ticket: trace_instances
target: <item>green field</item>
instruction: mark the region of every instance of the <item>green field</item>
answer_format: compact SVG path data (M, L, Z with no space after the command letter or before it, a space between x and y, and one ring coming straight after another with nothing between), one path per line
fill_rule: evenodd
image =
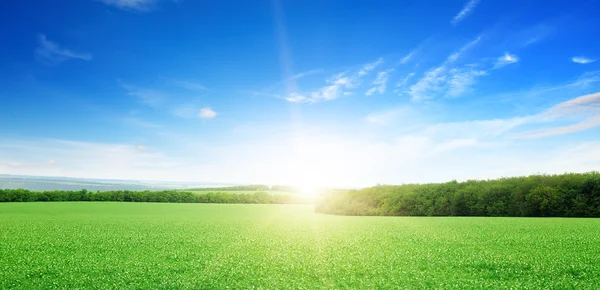
M311 289L334 288L375 289L406 288L417 289L430 288L597 289L600 284L600 219L520 218L346 217L313 213L312 206L286 205L235 205L65 202L61 203L0 203L0 288L43 289L54 288L148 288L251 289Z

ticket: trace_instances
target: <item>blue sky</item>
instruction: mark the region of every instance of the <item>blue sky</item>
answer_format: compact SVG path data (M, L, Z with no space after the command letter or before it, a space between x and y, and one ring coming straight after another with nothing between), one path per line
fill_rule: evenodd
M342 186L367 186L380 183L434 182L544 173L581 172L600 169L600 69L599 2L591 0L563 1L295 1L87 0L53 1L11 0L0 3L0 173L17 174L130 179Z

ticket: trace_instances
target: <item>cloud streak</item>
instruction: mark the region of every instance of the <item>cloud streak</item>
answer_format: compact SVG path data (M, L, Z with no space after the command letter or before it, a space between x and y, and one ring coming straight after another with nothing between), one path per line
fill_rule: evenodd
M167 99L166 95L156 90L143 88L128 84L120 83L122 88L123 88L127 91L127 95L134 97L138 100L138 102L144 105L155 108L161 107L165 103Z
M379 58L374 62L363 65L360 70L354 73L344 72L334 75L326 80L326 85L314 91L306 93L294 92L296 91L291 92L285 97L283 99L292 103L306 103L310 104L325 101L329 101L337 99L343 96L347 96L352 94L352 92L348 90L357 88L361 82L362 78L383 63L383 58ZM378 80L381 75L379 82L376 79L378 86L377 90L381 89L385 91L387 79L387 71L386 73L378 75Z
M153 8L157 1L158 0L98 0L106 5L115 7L119 9L125 10L129 10L141 12L145 12L149 11Z
M198 92L205 92L209 90L207 87L197 82L190 81L184 80L173 80L175 79L169 81L175 86L188 90Z
M549 127L530 132L514 135L518 138L539 138L573 133L586 130L600 126L600 92L582 96L560 103L541 113L533 116L530 119L537 122L547 122L577 120L575 124L560 126Z
M383 63L383 58L380 57L378 60L372 63L366 64L358 73L359 76L363 76L367 74L374 69Z
M394 71L394 69L390 69L390 70L379 72L375 81L372 82L373 87L368 90L365 94L366 96L370 96L377 92L381 94L385 93L389 76L390 73Z
M572 57L572 62L579 64L587 64L592 63L596 61L596 59L591 59L586 57L580 56L576 57Z
M430 69L424 73L423 77L411 86L407 91L413 101L419 101L433 99L437 97L458 97L470 91L476 82L477 78L488 75L491 70L499 69L510 64L518 63L519 59L515 54L506 53L502 56L496 59L492 65L488 60L479 61L473 64L469 64L457 67L456 62L468 51L478 44L481 40L481 36L469 42L453 53L449 55L445 61L440 65ZM406 85L406 79L398 85Z
M439 66L431 69L425 73L423 77L413 85L410 88L408 92L414 101L424 100L433 98L440 94L445 94L448 89L448 81L453 81L455 89L452 90L454 98L458 92L465 92L464 85L461 90L461 83L473 84L472 79L477 76L483 74L474 72L469 75L459 69L450 69L451 65L455 62L469 50L477 44L482 38L479 36L463 46L455 52L449 55L447 59Z
M495 63L493 69L497 69L505 66L511 64L517 63L519 60L519 59L516 55L508 53L505 53L503 56L498 58Z
M466 17L470 14L472 13L475 8L479 3L479 0L469 0L463 7L454 17L451 21L451 25L456 25L460 22Z
M69 49L63 48L57 43L49 40L47 38L43 33L38 36L38 46L35 52L37 57L41 60L45 62L54 64L62 62L71 59L77 59L81 60L88 61L92 60L92 55L88 53L75 52Z
M400 59L399 64L405 64L411 60L416 53L416 50L414 50L412 51Z

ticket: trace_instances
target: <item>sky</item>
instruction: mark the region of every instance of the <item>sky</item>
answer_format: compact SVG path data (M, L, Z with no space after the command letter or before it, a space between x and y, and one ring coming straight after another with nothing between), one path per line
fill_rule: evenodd
M281 0L262 1L202 0L74 0L55 1L7 0L0 3L0 174L12 174L120 179L355 187L490 178L546 173L585 172L600 169L600 35L599 0L552 1L512 0L403 1Z

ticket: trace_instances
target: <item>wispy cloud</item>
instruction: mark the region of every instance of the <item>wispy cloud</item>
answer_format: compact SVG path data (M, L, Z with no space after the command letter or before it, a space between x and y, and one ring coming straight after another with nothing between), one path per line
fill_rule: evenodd
M199 118L204 119L212 119L216 117L217 116L217 112L216 112L209 107L203 107L205 108L201 108L199 113L198 116Z
M130 10L134 11L145 12L149 11L153 8L157 1L158 0L97 0L107 5L115 7L124 10Z
M435 97L441 89L442 84L446 81L447 77L445 73L446 71L446 66L440 66L429 70L426 72L422 78L410 87L409 93L414 101L418 101L422 100L431 99Z
M181 118L188 119L193 119L197 117L198 115L198 107L193 105L187 104L179 104L181 105L176 105L170 108L169 112L173 115Z
M164 104L167 99L166 95L156 90L152 89L143 88L128 84L123 83L119 81L120 85L127 91L127 95L134 97L138 100L138 102L144 105L152 107L157 108Z
M373 87L366 91L365 96L370 96L376 92L380 93L381 94L385 93L389 76L390 73L394 71L394 69L389 69L391 70L382 71L378 73L376 80L372 82Z
M530 139L569 134L593 128L600 126L600 92L573 98L533 114L521 116L517 116L501 119L464 121L462 122L440 123L426 126L421 132L430 138L445 139L457 139L474 138L478 140L492 139L501 137ZM519 128L527 128L526 132L518 129Z
M208 91L208 88L201 84L200 83L191 81L183 80L170 79L169 81L175 86L188 90L199 92L204 92Z
M480 42L482 36L478 36L478 37L469 42L462 47L457 51L452 54L447 58L446 63L451 63L457 61L464 53L472 48Z
M127 91L127 95L135 97L140 104L151 107L158 110L166 112L174 116L186 119L193 119L197 118L206 119L212 119L218 114L209 107L201 108L192 96L179 94L155 89L136 86L119 81L119 84ZM142 127L151 128L156 127L156 125L142 121L133 117L128 117L124 121L130 124ZM179 85L193 91L203 90L204 86L191 82L181 82Z
M399 64L404 64L408 62L412 59L416 52L416 50L414 50L412 51L400 59Z
M353 93L347 90L357 88L361 83L361 79L371 71L383 63L383 59L380 58L374 62L363 65L361 69L352 73L348 71L334 75L325 81L326 85L314 91L305 93L297 92L292 92L287 95L287 97L283 97L284 100L294 103L315 103L323 101L328 101L336 99L342 96L347 96ZM387 77L384 75L385 80L387 83ZM385 91L385 84L383 89Z
M310 76L325 72L323 69L312 69L314 70L305 71L294 75L273 84L267 87L257 91L251 91L252 94L259 96L265 96L270 97L281 98L280 94L273 92L280 91L283 85L288 85L298 80ZM295 85L290 86L295 88Z
M600 126L600 92L582 96L560 103L541 113L533 116L529 119L539 122L555 122L562 124L568 120L576 120L574 124L567 125L561 125L539 129L537 130L516 135L516 137L525 138L538 138L551 136L568 134L594 128Z
M343 73L335 76L328 80L327 81L328 85L324 87L317 91L310 94L312 100L316 102L321 101L327 101L336 99L343 95L343 90L346 89L353 88L355 84L356 78L347 75Z
M405 91L403 88L407 85L409 81L415 74L416 73L412 72L406 75L406 76L396 83L396 87L393 92L396 93L405 93Z
M297 74L292 76L290 79L295 80L303 78L307 76L308 76L321 73L323 72L323 69L313 69L315 70L311 70L303 72Z
M505 53L504 55L498 58L494 64L494 65L493 69L497 69L505 66L511 64L516 63L520 60L519 59L516 55L508 53Z
M514 34L510 39L508 39L509 45L513 45L522 47L526 47L540 42L547 38L552 34L555 29L553 26L547 23L541 23L531 27L523 29L519 32Z
M187 104L183 104L175 106L170 109L170 113L178 117L186 119L194 119L198 118L203 119L212 119L214 118L219 114L209 107L205 107L198 109L198 106Z
M422 78L410 87L409 92L413 100L418 101L420 100L431 99L440 94L444 94L448 88L447 81L453 79L452 73L461 73L461 70L455 70L449 71L452 64L455 62L470 49L476 45L481 40L480 36L466 44L455 52L449 55L445 62L439 66L433 68L426 72Z
M378 66L382 64L383 62L383 58L380 57L379 59L372 63L369 63L363 66L363 67L358 73L359 76L363 76L367 74Z
M488 73L485 71L471 68L463 69L458 69L456 68L449 71L448 75L449 75L447 95L450 97L457 97L468 91L471 86L475 83L475 78L486 75Z
M78 59L88 61L92 60L92 55L88 53L77 52L67 49L61 47L58 43L48 40L44 34L40 34L38 37L38 46L35 52L37 57L42 61L53 64L62 62L63 61L71 59Z
M571 58L572 62L580 64L588 64L596 61L596 59L591 59L586 57L580 56L576 57Z
M423 47L431 43L435 38L435 36L430 36L420 43L413 49L407 54L402 57L398 62L396 65L406 64L407 63L413 60L415 56L419 54Z
M148 122L140 119L136 117L127 117L121 120L126 124L136 126L138 127L152 129L159 128L160 126L154 123Z
M401 87L405 86L410 79L411 78L416 74L413 72L410 73L404 78L396 84L397 87Z
M472 12L478 4L480 0L469 0L458 13L454 17L451 22L454 26L460 22Z
M291 92L289 96L284 99L287 101L293 103L310 103L315 102L314 100L310 99L305 96L295 92Z
M413 101L419 101L432 99L438 97L458 97L470 91L476 83L477 78L488 75L491 70L495 70L510 64L518 62L519 58L515 55L507 53L495 60L493 64L487 58L479 60L474 63L463 65L457 65L459 59L480 42L483 37L479 36L451 54L447 58L441 65L432 68L425 72L422 78L421 78L409 88L407 92L411 97ZM397 86L404 86L410 75L400 82Z

